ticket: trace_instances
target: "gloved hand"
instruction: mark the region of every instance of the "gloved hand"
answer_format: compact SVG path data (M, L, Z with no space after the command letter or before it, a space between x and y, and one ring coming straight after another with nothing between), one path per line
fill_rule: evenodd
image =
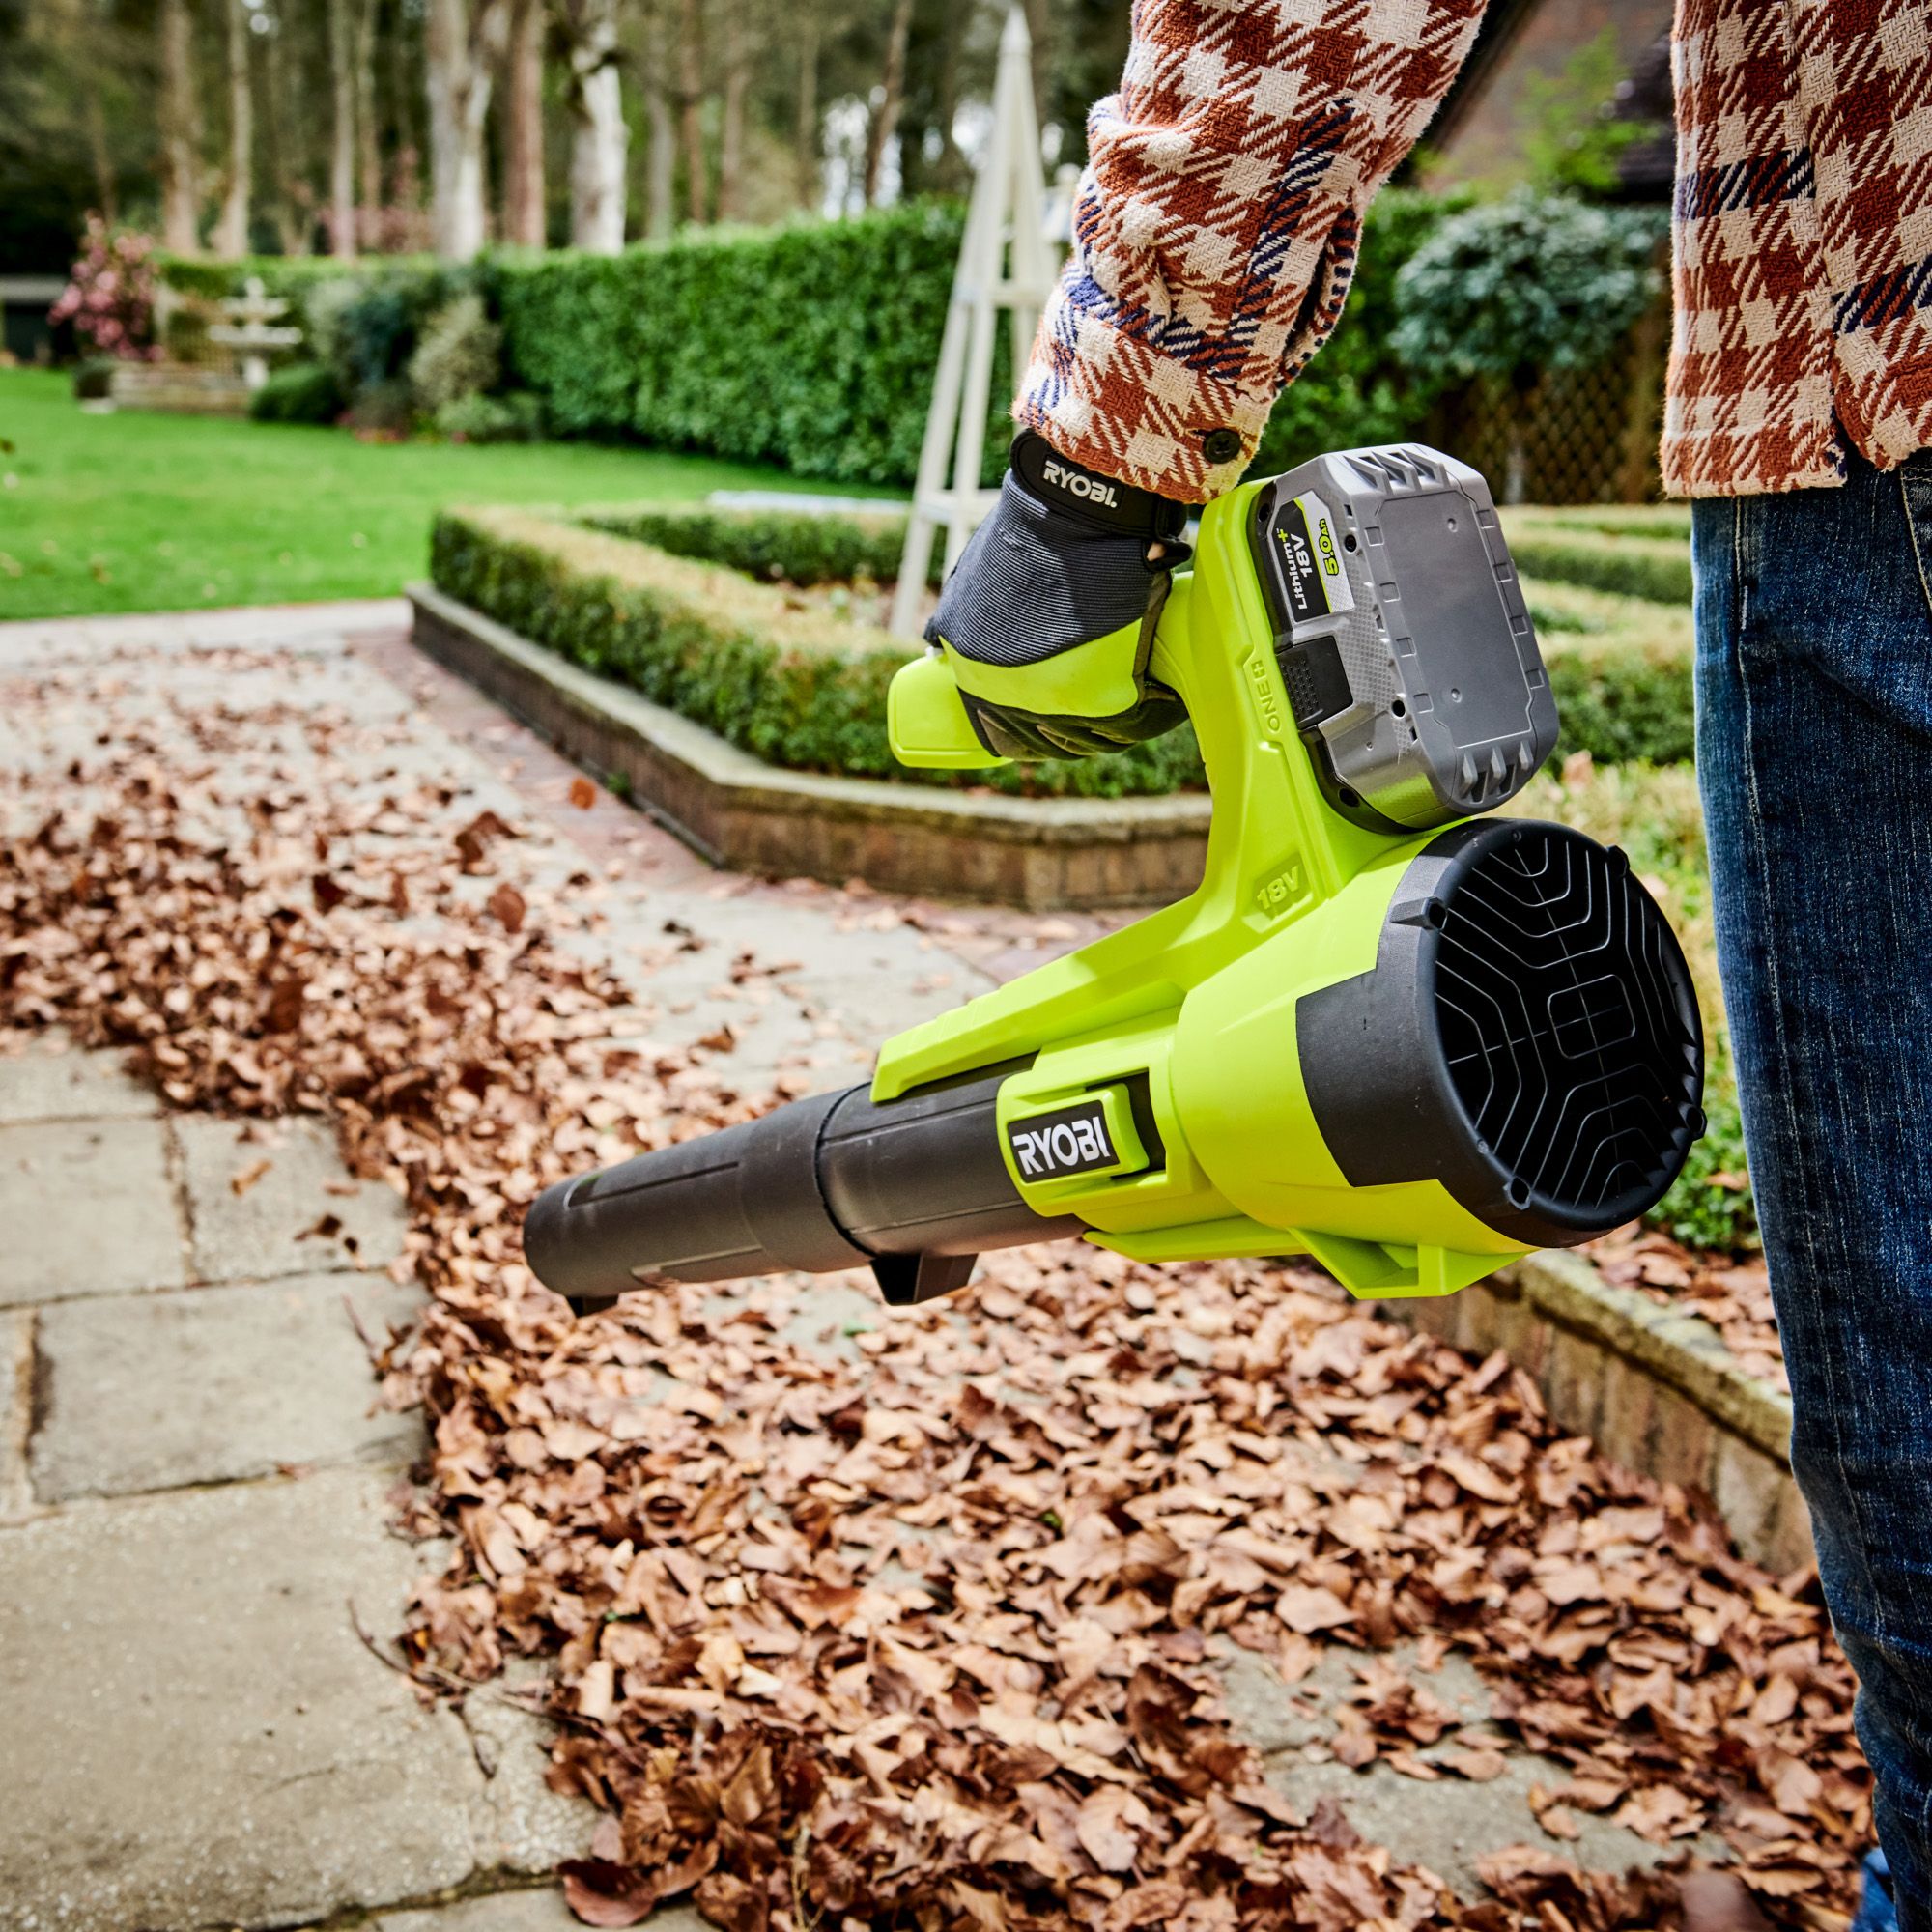
M990 753L1022 760L1079 758L1157 736L1182 722L1186 712L1175 694L1148 676L1149 655L1173 569L1192 553L1179 541L1187 508L1100 475L1057 455L1039 435L1026 430L1015 440L997 508L974 534L947 583L924 638L944 651L975 730Z

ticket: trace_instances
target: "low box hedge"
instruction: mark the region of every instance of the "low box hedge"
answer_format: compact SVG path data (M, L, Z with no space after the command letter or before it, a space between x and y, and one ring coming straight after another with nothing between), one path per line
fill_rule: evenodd
M832 516L785 511L725 511L649 505L594 507L574 512L574 520L587 526L647 544L681 556L725 565L757 579L786 582L802 587L865 579L887 582L896 578L908 521L903 511L888 502L875 514ZM938 580L943 542L935 544L934 582Z
M1511 553L1523 577L1560 582L1665 604L1689 605L1691 599L1691 575L1687 525L1683 535L1671 535L1656 511L1646 512L1646 520L1606 527L1601 514L1591 523L1551 521L1550 513L1505 510L1502 515Z
M892 758L885 731L885 689L908 646L811 592L862 576L889 577L897 560L901 513L884 509L877 518L617 506L579 516L529 510L452 510L438 521L431 568L438 588L589 668L615 677L771 762L793 769L946 784L983 784L1010 792L1114 797L1200 788L1205 780L1191 728L1099 759L954 775L906 771ZM1692 755L1689 612L1563 584L1525 583L1564 724L1561 754L1586 750L1601 763L1681 763Z
M1556 582L1524 579L1524 589L1563 724L1559 755L1585 749L1602 764L1636 761L1664 765L1690 761L1693 757L1692 631L1689 609Z
M614 677L768 761L785 768L935 784L980 784L1013 793L1104 797L1163 794L1201 787L1205 780L1192 729L1185 726L1151 744L1083 762L955 774L907 770L892 757L886 730L886 687L913 647L878 629L734 570L577 523L559 513L491 508L446 510L432 531L431 576L439 589L592 670Z

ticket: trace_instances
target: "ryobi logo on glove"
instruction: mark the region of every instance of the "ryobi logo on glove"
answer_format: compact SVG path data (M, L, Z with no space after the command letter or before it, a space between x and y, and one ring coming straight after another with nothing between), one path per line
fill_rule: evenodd
M1043 465L1042 481L1074 497L1087 499L1108 508L1120 508L1117 487L1107 480L1068 469L1059 462L1050 460Z
M1020 1179L1041 1180L1111 1168L1121 1160L1109 1136L1104 1105L1098 1098L1054 1112L1029 1117L1009 1123L1006 1131Z

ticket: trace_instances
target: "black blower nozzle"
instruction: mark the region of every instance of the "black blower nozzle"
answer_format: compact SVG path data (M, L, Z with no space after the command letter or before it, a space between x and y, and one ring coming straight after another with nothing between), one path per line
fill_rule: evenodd
M903 1306L963 1286L979 1252L1080 1234L1084 1222L1043 1218L1025 1206L1001 1156L995 1109L1009 1066L880 1104L864 1085L800 1099L753 1122L678 1143L547 1189L531 1207L523 1235L527 1261L540 1279L581 1308L601 1306L653 1275L694 1284L789 1269L817 1272L870 1265L886 1301Z

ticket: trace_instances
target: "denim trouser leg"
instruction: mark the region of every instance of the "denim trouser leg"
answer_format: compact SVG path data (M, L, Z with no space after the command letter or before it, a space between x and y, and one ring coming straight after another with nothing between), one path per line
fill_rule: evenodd
M1811 1510L1824 1592L1860 1682L1859 1733L1878 1778L1877 1823L1908 1932L1932 1932L1932 452L1882 475L1854 458L1846 488L1697 503L1694 514L1699 773L1708 821L1718 941L1750 1162L1794 1400L1793 1463Z

